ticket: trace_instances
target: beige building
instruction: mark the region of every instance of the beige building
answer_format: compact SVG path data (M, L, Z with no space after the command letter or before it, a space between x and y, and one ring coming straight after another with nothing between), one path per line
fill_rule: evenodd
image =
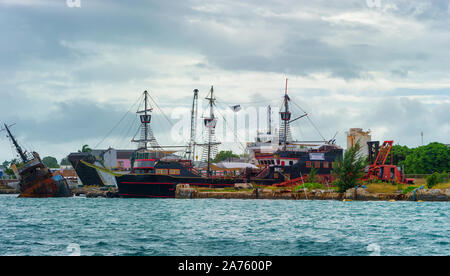
M359 143L361 147L360 154L363 156L368 156L368 147L367 142L371 141L371 139L370 130L364 132L362 128L351 128L347 133L347 149L348 149L352 147L359 141Z

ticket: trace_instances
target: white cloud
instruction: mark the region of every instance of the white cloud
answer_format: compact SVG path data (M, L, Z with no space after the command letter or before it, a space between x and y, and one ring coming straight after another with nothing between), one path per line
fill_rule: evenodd
M352 127L370 128L377 140L392 138L412 146L417 146L415 126L423 124L430 127L427 131L429 139L443 142L450 137L448 120L444 120L450 109L449 47L450 39L448 28L436 28L448 21L448 17L441 18L434 14L422 19L431 10L436 13L436 7L407 1L392 1L377 9L369 9L359 2L325 1L319 2L287 0L278 5L270 2L202 1L169 3L161 2L126 5L116 2L107 5L100 1L90 3L75 13L68 8L63 12L30 8L30 15L25 17L19 8L10 12L0 28L7 38L0 49L2 80L0 85L2 96L7 95L11 103L0 103L1 117L12 115L19 119L29 119L38 124L46 124L60 117L58 105L83 102L92 104L90 112L94 112L96 107L107 106L125 112L144 90L149 90L168 116L176 108L189 108L193 89L199 88L202 98L213 84L220 105L238 104L255 106L278 105L284 90L284 78L289 77L289 92L292 98L310 114L325 136L330 138L339 130L338 142L345 146L345 131ZM64 148L76 148L76 143L96 143L90 133L86 133L86 139L60 143L39 141L42 151L54 151L62 157ZM303 137L318 135L304 122L299 122L296 134ZM35 5L51 1L13 1L16 5ZM416 116L417 108L423 113L424 120ZM0 4L12 6L13 2L0 0ZM11 18L20 23L7 25ZM0 149L0 158L8 152ZM403 121L393 123L389 117ZM25 139L33 139L31 132ZM9 11L6 6L1 15Z

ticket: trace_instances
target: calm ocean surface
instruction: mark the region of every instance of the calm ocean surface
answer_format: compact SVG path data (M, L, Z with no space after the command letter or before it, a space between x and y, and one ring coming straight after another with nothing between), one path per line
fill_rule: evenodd
M0 255L68 255L72 253L86 255L284 255L450 255L450 203L304 201L241 200L111 199L89 199L80 197L56 199L19 199L14 196L1 195L0 200Z

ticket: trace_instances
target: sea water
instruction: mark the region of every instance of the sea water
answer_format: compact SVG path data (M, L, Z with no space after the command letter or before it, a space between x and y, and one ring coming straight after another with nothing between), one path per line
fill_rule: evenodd
M366 202L269 200L163 199L92 199L80 197L41 199L20 199L15 196L1 195L0 200L0 255L178 255L218 255L249 256L272 255L290 256L307 255L450 255L450 204L446 202Z

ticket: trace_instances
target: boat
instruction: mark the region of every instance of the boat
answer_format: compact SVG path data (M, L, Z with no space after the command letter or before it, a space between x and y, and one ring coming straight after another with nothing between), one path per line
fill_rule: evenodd
M16 139L11 133L7 124L4 124L5 129L15 148L21 159L22 163L18 168L14 168L20 177L19 188L20 193L19 197L24 198L39 198L62 197L71 197L72 195L67 182L62 175L59 174L53 175L51 171L44 165L38 153L34 152L28 153L21 148Z
M287 78L286 83L285 94L283 100L283 109L280 113L281 124L278 132L272 130L271 107L268 107L268 129L267 133L258 133L254 142L246 144L251 163L263 168L262 171L257 174L257 178L270 179L276 182L289 184L297 182L304 179L310 174L312 169L315 169L319 181L325 184L331 183L334 178L332 174L332 170L335 166L339 166L339 160L341 160L343 155L343 149L335 144L335 140L299 141L294 141L291 132L291 124L300 119L308 116L307 112L293 119L290 109L290 105L291 99L287 92Z
M117 172L126 173L131 169L130 160L136 150L118 149L108 148L110 149L94 149L87 152L73 152L68 155L68 159L74 169L75 170L82 185L87 186L117 186L115 179L109 174L84 164L86 163L107 169L111 169Z
M246 168L240 175L215 175L211 167L212 155L217 151L217 147L220 143L215 140L214 136L217 119L214 114L214 105L215 99L213 86L206 98L209 102L209 116L203 118L203 122L207 132L205 144L199 144L195 142L196 118L195 102L198 97L198 90L194 90L194 98L191 122L191 139L188 146L162 146L158 144L151 129L151 121L153 108L148 105L148 92L144 90L144 110L138 111L140 118L140 139L132 139L133 142L139 143L138 148L133 156L131 172L126 174L114 174L121 197L144 198L174 198L177 184L188 184L195 187L206 187L215 188L232 187L237 183L253 183L259 185L273 185L307 176L313 167L318 171L318 175L324 176L326 181L331 181L331 172L336 160L342 157L343 150L331 141L323 141L322 145L311 145L305 148L305 144L298 145L292 141L290 131L290 123L307 115L303 115L293 120L289 108L289 97L286 90L284 100L284 111L279 113L283 124L277 139L269 139L265 141L258 141L255 145L249 144L250 150L257 161L258 169ZM202 147L207 167L204 173L194 168L195 146ZM186 153L191 158L185 158L172 154L176 151L167 151L167 148L178 148L176 147L187 148ZM84 161L80 161L85 164L101 171L106 171ZM255 148L270 147L272 151L260 150Z
M209 137L207 143L203 144L197 144L191 140L188 146L163 146L159 145L155 138L151 129L151 121L153 108L149 106L148 101L149 96L147 91L144 91L144 110L139 111L141 124L140 126L141 132L140 139L133 139L132 141L138 143L138 148L134 156L132 171L129 174L115 175L120 197L175 198L176 184L188 184L193 186L212 187L224 187L233 186L237 182L242 182L242 178L236 177L217 177L213 175L210 166L214 149L219 143L214 141L213 135L217 119L215 118L213 109L215 100L213 87L212 86L208 97L210 109L210 113L208 117L204 119L205 126L209 132ZM204 147L207 154L208 169L205 175L193 168L194 150L195 145ZM167 148L187 148L186 152L191 159L178 156L173 154L176 151L168 151ZM196 106L195 102L198 96L197 88L194 92L194 102L193 107ZM192 131L191 139L195 139L195 127ZM195 117L196 111L193 111L193 117Z

